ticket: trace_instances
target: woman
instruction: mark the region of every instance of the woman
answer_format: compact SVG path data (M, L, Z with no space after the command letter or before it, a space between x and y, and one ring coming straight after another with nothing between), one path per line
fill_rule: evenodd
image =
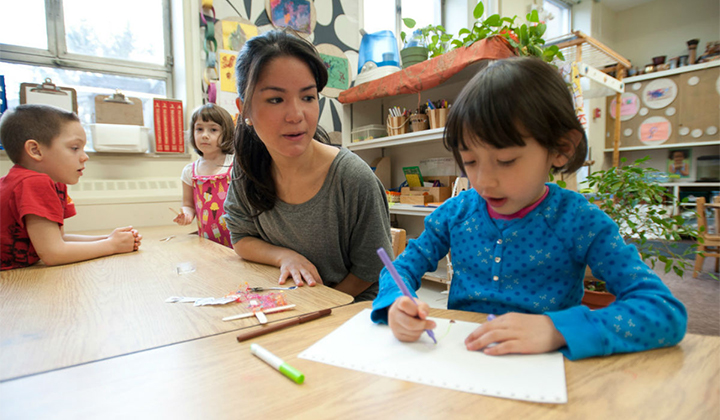
M290 277L297 286L323 284L354 296L356 301L371 300L377 295L377 281L382 264L375 251L380 247L392 252L388 208L383 186L365 162L349 151L330 145L327 134L317 124L319 116L318 94L327 83L327 70L313 46L300 38L282 31L272 31L249 40L239 53L236 66L237 85L241 112L235 135L236 162L233 179L225 203L226 219L235 251L243 259L280 267L280 285Z

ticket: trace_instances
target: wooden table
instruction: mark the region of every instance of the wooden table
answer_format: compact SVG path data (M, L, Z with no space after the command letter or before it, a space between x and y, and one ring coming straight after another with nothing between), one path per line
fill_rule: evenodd
M110 414L122 418L140 415L144 418L222 418L274 419L297 418L319 419L452 418L525 419L717 419L720 414L720 337L688 335L678 347L565 363L569 403L561 405L532 403L466 393L412 383L300 359L296 356L370 304L361 303L334 309L332 315L238 344L233 332L11 381L0 384L0 417L53 418L103 418ZM250 342L257 342L305 374L305 383L299 386L250 354ZM431 309L431 316L478 322L485 321L483 314Z
M218 306L194 307L192 303L164 303L167 298L173 296L200 297L221 297L236 290L246 282L253 286L277 286L279 269L242 260L231 249L189 233L193 227L169 227L139 229L144 237L140 251L55 267L41 265L1 272L0 282L0 381L116 356L250 327L259 324L255 318L224 322L220 318L248 311L244 304L234 303ZM293 310L267 315L269 322L351 303L353 298L346 294L324 286L300 288L284 292L288 302L297 305ZM176 270L178 263L193 263L196 271L180 275ZM159 241L170 235L175 236L167 241Z

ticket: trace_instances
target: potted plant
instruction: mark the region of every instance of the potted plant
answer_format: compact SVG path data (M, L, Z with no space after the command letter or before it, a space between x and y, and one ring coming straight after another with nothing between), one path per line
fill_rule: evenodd
M599 206L620 228L620 232L628 243L635 245L642 259L654 269L657 262L663 263L665 273L672 271L681 277L687 269L692 269L694 261L685 258L695 255L699 234L698 230L687 224L683 215L674 215L662 205L672 199L664 187L657 182L659 170L641 166L651 158L647 157L637 160L631 164L615 168L593 172L584 182L589 188L579 190L593 203ZM604 282L593 277L590 270L586 270L586 295L590 296L597 292L606 292ZM682 246L680 240L684 238L692 239L694 243L689 246ZM621 158L621 164L625 163L627 159Z
M414 31L410 39L407 39L405 32L401 32L401 40L405 46L400 52L404 68L425 60L429 57L431 58L436 57L448 51L449 46L448 42L452 39L452 35L448 34L442 25L428 25ZM410 18L403 18L404 25L411 29L415 27L416 21Z
M537 56L547 62L552 62L556 57L564 60L563 56L556 45L545 47L543 38L546 28L546 24L540 21L538 11L534 10L526 16L527 24L516 25L517 16L511 17L502 17L498 14L492 15L484 20L480 20L484 12L484 6L481 0L473 10L473 15L476 21L471 28L461 28L456 39L440 25L429 25L419 29L422 42L427 49L428 54L432 58L457 48L468 47L478 41L491 37L499 37L505 40L515 51L518 56ZM422 51L406 42L406 34L401 32L401 40L408 46L401 51L401 56L415 54L422 56ZM416 21L410 18L403 18L404 25L411 29L415 27ZM423 61L424 59L412 63ZM405 58L403 62L405 67Z

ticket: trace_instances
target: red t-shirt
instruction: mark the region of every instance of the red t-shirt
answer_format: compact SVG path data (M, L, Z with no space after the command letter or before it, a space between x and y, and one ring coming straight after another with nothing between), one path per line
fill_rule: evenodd
M60 183L56 183L46 174L29 170L19 165L14 165L5 177L0 178L0 269L5 270L29 266L37 262L39 258L30 240L23 218L30 213L58 223L59 227L63 225L64 219L75 215L76 211L71 199L67 195L67 185Z

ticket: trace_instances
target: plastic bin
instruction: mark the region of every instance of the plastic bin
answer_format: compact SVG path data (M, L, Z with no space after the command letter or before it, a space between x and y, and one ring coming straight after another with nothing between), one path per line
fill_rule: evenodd
M351 131L351 141L353 143L376 138L383 137L387 136L387 131L385 125L373 124L372 125L368 125L357 128Z

